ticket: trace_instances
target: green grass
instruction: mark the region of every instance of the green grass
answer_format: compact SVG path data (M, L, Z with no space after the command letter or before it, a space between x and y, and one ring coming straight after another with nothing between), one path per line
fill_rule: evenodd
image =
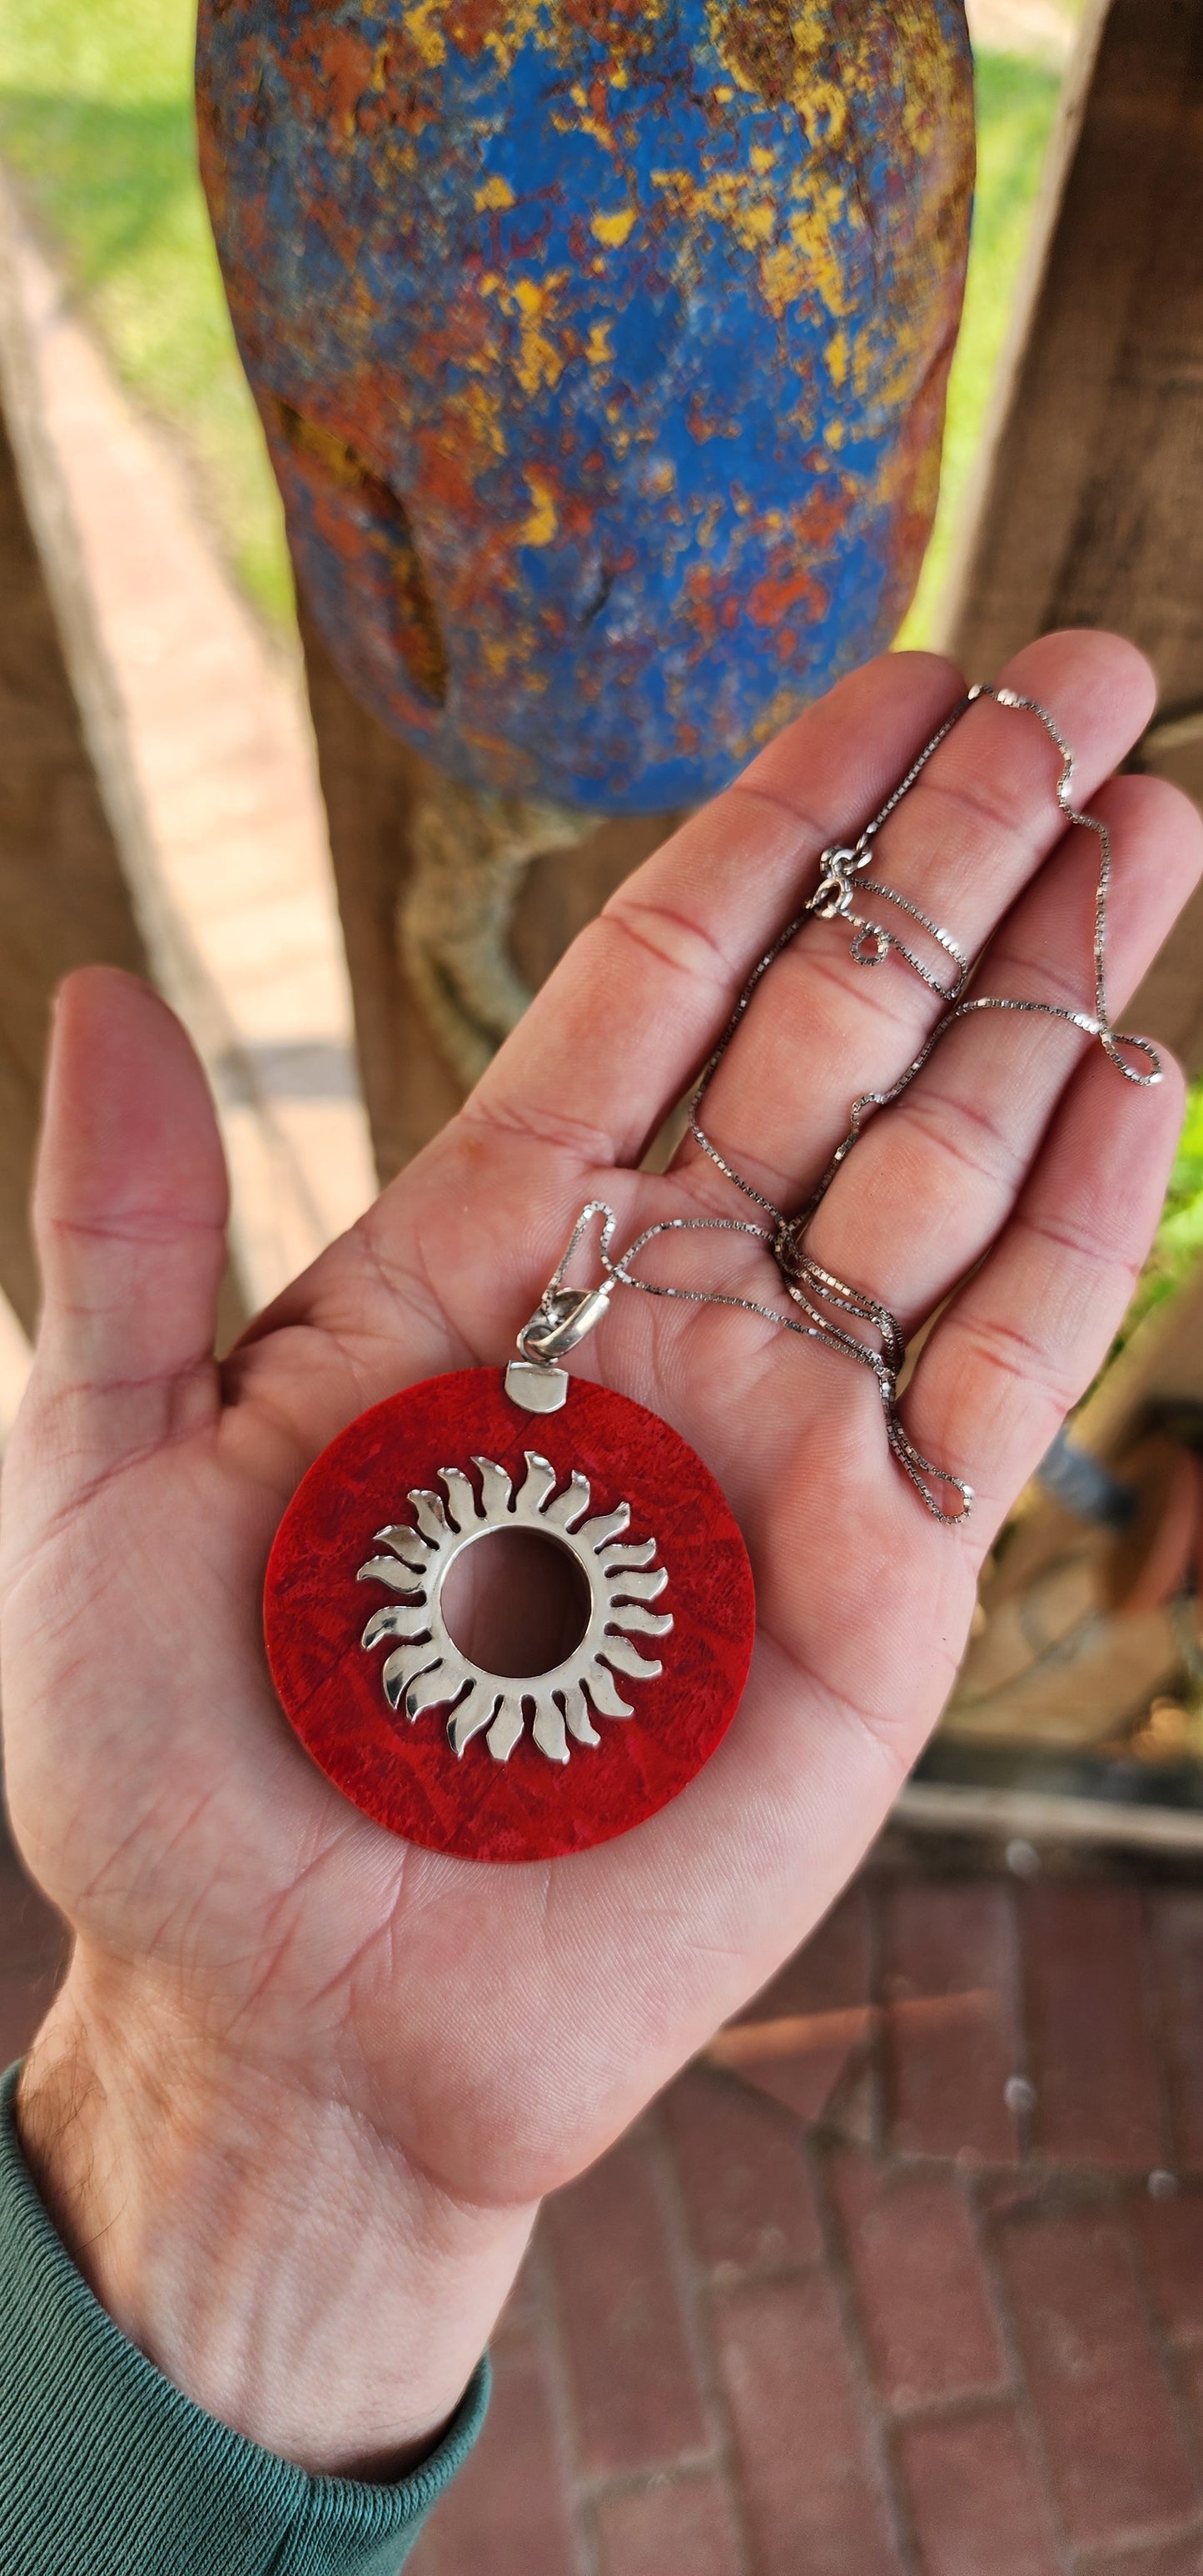
M951 550L1006 331L1060 91L1059 74L1042 63L1004 54L979 53L977 60L978 173L971 252L962 325L950 380L939 509L918 591L897 641L904 646L923 646L931 639Z
M1128 1338L1138 1322L1165 1299L1196 1266L1203 1252L1203 1081L1191 1086L1179 1146L1157 1239L1124 1322L1121 1343Z
M192 0L4 0L0 12L0 149L37 217L60 248L73 284L125 382L146 407L181 436L194 463L210 514L245 590L277 629L291 622L292 598L279 504L251 399L239 366L196 171L192 108Z

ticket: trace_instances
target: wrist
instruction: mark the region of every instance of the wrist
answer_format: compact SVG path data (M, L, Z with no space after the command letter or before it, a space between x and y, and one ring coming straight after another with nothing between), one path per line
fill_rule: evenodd
M24 2155L65 2246L116 2325L191 2399L237 2431L315 2473L394 2478L427 2451L457 2407L511 2283L533 2223L534 2208L479 2208L450 2197L351 2105L280 2081L209 2045L138 1988L136 1979L80 1954L33 2047L18 2089L18 2123Z

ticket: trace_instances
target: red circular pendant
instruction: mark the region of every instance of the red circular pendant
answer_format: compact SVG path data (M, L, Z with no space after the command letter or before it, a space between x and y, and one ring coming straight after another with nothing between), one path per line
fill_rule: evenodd
M535 1416L507 1396L501 1371L476 1368L425 1381L367 1411L328 1447L304 1478L279 1528L267 1570L264 1627L271 1670L285 1713L313 1758L348 1799L397 1834L430 1848L493 1861L535 1860L587 1849L636 1825L678 1795L718 1745L743 1694L756 1611L749 1558L725 1497L699 1458L660 1417L591 1381L573 1381L563 1410ZM550 1675L493 1684L449 1642L438 1606L443 1572L469 1539L498 1526L528 1526L556 1538L576 1557L590 1590L590 1620L577 1654Z

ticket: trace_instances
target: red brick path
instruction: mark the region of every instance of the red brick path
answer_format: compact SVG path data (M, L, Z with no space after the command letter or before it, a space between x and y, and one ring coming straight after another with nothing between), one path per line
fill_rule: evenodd
M1203 1892L1080 1880L942 1879L871 1871L708 2063L691 2068L599 2166L551 2204L495 2344L496 2398L482 2445L410 2561L414 2576L1203 2576ZM0 2047L10 2056L23 2044L54 1966L54 1929L11 1872L0 1872Z
M751 2012L775 2054L749 2055L743 2030L724 2065L691 2068L603 2163L548 2207L523 2281L496 2341L497 2401L479 2451L410 2563L415 2576L1203 2576L1203 1893L1079 1881L868 1875Z

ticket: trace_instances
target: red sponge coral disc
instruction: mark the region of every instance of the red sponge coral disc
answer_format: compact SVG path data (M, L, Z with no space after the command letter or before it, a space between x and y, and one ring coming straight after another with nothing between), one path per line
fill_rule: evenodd
M426 1381L366 1412L330 1445L305 1477L276 1535L265 1587L265 1630L271 1671L286 1714L313 1758L346 1798L397 1834L428 1847L495 1862L533 1860L580 1851L630 1829L678 1795L715 1749L735 1713L746 1679L756 1619L751 1572L741 1536L721 1490L692 1449L656 1414L595 1384L574 1380L562 1411L536 1416L510 1401L500 1372L476 1368ZM520 1680L508 1684L493 1727L481 1683L465 1691L463 1673L413 1638L437 1583L405 1565L432 1566L501 1511L531 1516L547 1511L546 1527L587 1564L595 1612L581 1649L583 1684L552 1695ZM458 1692L461 1729L479 1723L458 1754L449 1739L449 1705ZM551 1759L533 1738L540 1707L544 1737L568 1746L568 1760ZM376 1612L385 1634L365 1648L363 1633ZM356 1578L373 1559L393 1576ZM390 1707L383 1674L392 1657L390 1685L401 1705ZM631 1709L629 1717L604 1713L617 1697ZM410 1492L440 1497L416 1510ZM407 1715L406 1694L425 1705ZM658 1661L654 1679L636 1669Z

